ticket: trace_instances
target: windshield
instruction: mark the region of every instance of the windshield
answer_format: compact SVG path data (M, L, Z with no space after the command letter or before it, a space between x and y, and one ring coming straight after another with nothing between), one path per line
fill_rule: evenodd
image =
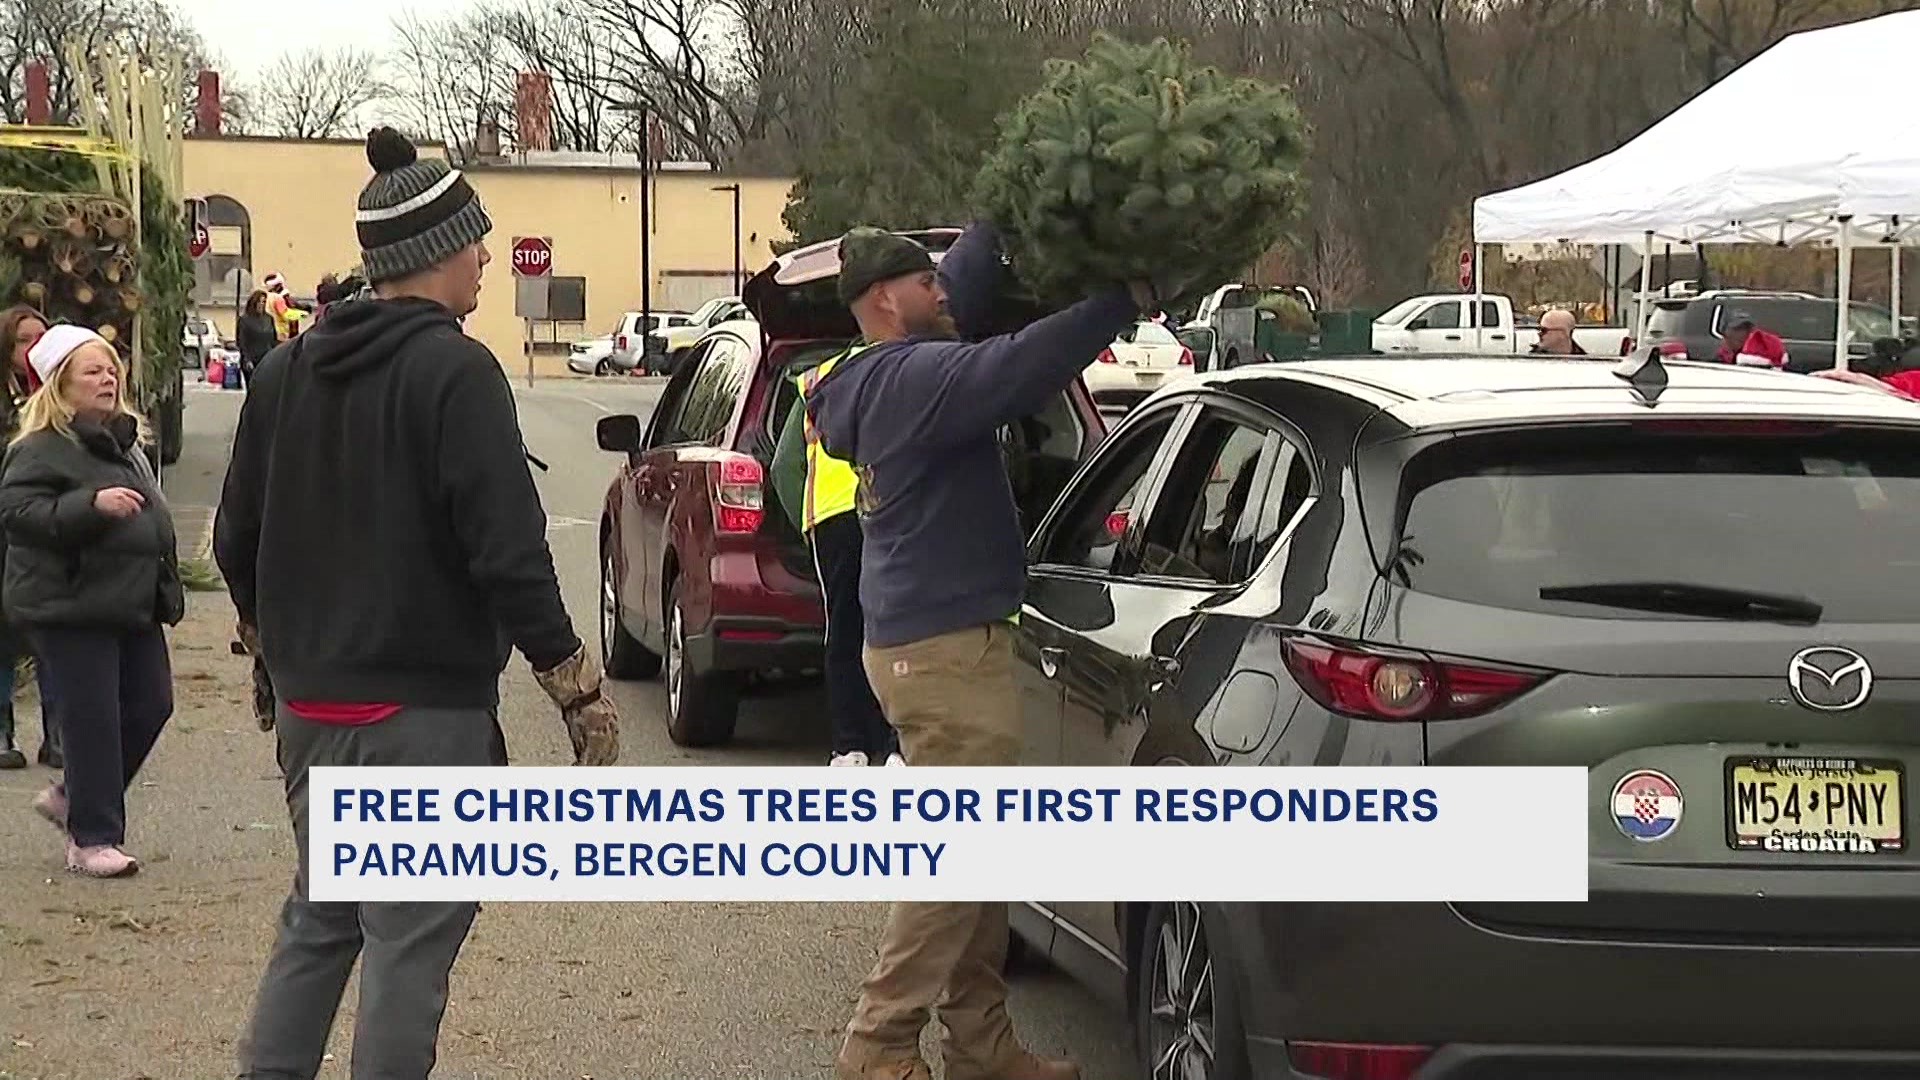
M1125 332L1116 340L1121 343L1130 343L1142 345L1175 345L1180 344L1173 333L1160 324L1148 321L1138 322L1129 332Z
M1889 583L1907 580L1920 566L1920 432L1853 432L1788 434L1626 435L1613 428L1607 436L1535 434L1478 437L1428 451L1413 460L1404 479L1404 520L1393 575L1416 591L1493 607L1616 619L1676 617L1651 611L1601 607L1558 596L1574 587L1650 583L1804 598L1823 609L1824 622L1918 622L1910 595Z
M698 325L707 325L719 309L730 302L730 298L716 298L708 301L695 310L689 320L690 323Z
M1416 297L1404 300L1373 320L1377 323L1388 324L1397 324L1405 320L1414 309L1424 303L1425 298Z

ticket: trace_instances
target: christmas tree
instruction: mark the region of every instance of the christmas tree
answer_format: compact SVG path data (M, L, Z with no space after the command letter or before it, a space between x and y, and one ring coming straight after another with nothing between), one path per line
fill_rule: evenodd
M1017 277L1043 305L1061 306L1114 281L1149 280L1161 288L1164 308L1178 309L1236 277L1283 237L1305 194L1300 168L1307 141L1301 114L1287 91L1249 78L1229 78L1214 68L1193 65L1186 50L1161 39L1137 45L1099 34L1083 61L1051 61L1044 86L1001 118L998 143L976 178L975 199L982 214L998 225Z

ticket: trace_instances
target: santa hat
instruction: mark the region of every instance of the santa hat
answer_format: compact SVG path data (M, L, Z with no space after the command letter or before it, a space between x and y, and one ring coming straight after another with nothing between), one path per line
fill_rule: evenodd
M88 328L66 324L50 327L29 350L28 361L31 370L40 385L51 383L61 366L75 350L85 344L98 343L111 350L111 346L103 337Z

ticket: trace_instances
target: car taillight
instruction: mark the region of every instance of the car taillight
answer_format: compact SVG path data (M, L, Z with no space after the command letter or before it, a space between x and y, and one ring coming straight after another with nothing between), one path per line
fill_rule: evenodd
M1287 639L1284 651L1290 669L1302 688L1323 707L1340 714L1364 719L1422 721L1466 718L1481 714L1514 699L1544 681L1545 673L1441 660L1417 653L1377 650L1357 645L1332 643L1318 638L1302 636Z
M1295 1072L1322 1080L1410 1080L1432 1054L1432 1048L1424 1046L1293 1041L1288 1044L1289 1060Z
M620 350L625 351L628 347L628 337L624 334L620 334L617 339L617 343L616 347Z
M1105 348L1099 354L1097 358L1098 362L1110 364L1117 363L1117 359L1110 348Z
M764 471L758 460L744 454L730 454L715 461L711 466L714 483L713 497L716 529L721 533L750 534L758 531L764 515L763 492Z
M1192 366L1194 362L1194 358L1190 349L1182 346L1178 362L1178 366Z

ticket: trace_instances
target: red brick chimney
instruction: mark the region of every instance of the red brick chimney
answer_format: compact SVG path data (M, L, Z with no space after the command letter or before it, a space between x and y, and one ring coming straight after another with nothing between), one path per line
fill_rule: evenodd
M222 112L220 79L217 71L203 70L198 73L196 84L197 89L194 130L197 135L216 136L222 134Z
M515 98L516 142L520 151L549 151L553 150L551 79L544 71L523 71L518 74Z
M51 117L50 78L45 61L36 59L27 63L24 74L25 98L25 122L29 125L46 125Z

